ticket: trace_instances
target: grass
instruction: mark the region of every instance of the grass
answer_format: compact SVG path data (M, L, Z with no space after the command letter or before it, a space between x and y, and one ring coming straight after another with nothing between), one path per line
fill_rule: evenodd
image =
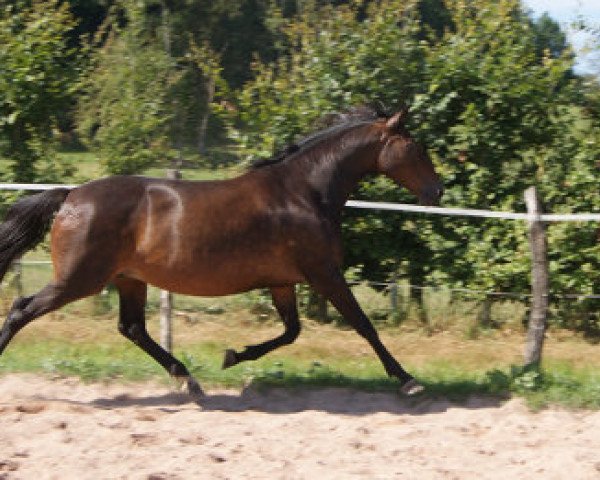
M594 367L600 360L598 348L567 332L553 332L547 340L543 370L529 370L513 366L519 364L524 337L521 332L496 331L469 341L458 330L428 335L414 325L407 324L399 328L380 326L382 339L393 353L427 388L427 397L443 397L461 401L472 395L523 396L533 408L556 404L577 408L600 408L600 374ZM272 318L259 322L256 315L239 306L218 314L200 312L195 319L180 315L174 321L175 353L188 367L193 375L207 387L240 387L246 384L300 388L340 386L372 391L397 391L398 384L386 376L379 362L364 340L350 330L306 321L303 333L294 345L280 349L255 362L246 362L225 371L221 370L223 350L231 347L239 350L245 345L271 338L281 331L281 325ZM0 374L31 372L54 375L76 376L86 381L132 381L157 380L168 382L168 376L155 362L116 332L115 311L89 318L74 310L51 314L31 324L16 337L0 359ZM149 330L154 337L158 337L158 321L155 314L150 313Z

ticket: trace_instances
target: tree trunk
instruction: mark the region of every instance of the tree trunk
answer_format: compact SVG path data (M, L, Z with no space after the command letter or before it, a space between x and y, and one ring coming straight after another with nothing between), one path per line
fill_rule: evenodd
M197 146L198 152L202 155L206 154L207 149L206 146L206 136L210 114L210 106L214 98L216 87L215 80L208 75L205 79L206 104L204 112L201 113L198 129Z

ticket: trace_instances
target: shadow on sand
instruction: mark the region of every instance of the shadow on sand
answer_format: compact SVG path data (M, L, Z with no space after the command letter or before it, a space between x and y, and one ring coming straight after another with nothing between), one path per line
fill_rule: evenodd
M315 410L333 414L354 415L368 415L382 412L403 415L419 415L444 412L450 408L460 408L473 409L498 407L506 400L506 396L488 395L475 391L461 395L446 395L438 393L426 393L411 397L402 397L398 392L388 391L369 392L357 388L312 386L292 387L269 386L252 384L240 391L231 390L210 392L196 401L186 393L168 392L163 394L146 396L120 395L109 398L97 398L86 405L103 408L155 407L165 412L175 413L184 407L188 409L195 403L201 411L213 411L236 412L254 411L275 414L287 414Z

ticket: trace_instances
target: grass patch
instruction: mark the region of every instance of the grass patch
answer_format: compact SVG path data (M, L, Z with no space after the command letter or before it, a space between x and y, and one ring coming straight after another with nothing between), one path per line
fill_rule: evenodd
M176 350L175 354L186 364L192 374L206 387L239 387L251 383L258 387L310 388L315 387L344 387L368 391L398 391L398 382L388 378L375 358L340 358L336 354L323 359L309 359L306 355L292 356L278 352L254 362L246 362L226 370L220 370L225 342L207 341L188 345ZM465 400L474 395L507 398L513 395L524 397L534 409L556 404L573 408L600 408L600 374L592 369L579 369L563 362L552 361L542 370L511 367L476 370L469 370L445 361L433 359L417 367L406 365L426 387L425 398L447 398L453 401ZM0 359L0 374L19 372L30 372L54 375L76 376L85 381L133 381L156 380L164 382L170 381L162 368L137 348L117 338L105 344L86 341L69 341L52 339L44 341L13 342Z

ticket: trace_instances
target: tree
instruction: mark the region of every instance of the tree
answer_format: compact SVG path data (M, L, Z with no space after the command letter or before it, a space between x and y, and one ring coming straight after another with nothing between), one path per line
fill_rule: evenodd
M76 81L80 73L78 53L68 46L68 36L76 24L66 5L58 0L15 1L0 12L0 158L9 164L2 174L6 180L29 182L36 180L56 180L68 170L65 165L61 165L54 157L52 134L57 125L60 113L71 108Z
M562 103L558 88L571 64L568 59L539 58L536 51L535 34L516 0L497 2L469 2L469 8L461 1L449 2L454 28L427 49L426 90L416 95L414 102L415 118L429 147L438 156L445 159L443 170L447 188L446 202L473 208L523 209L522 192L528 184L536 183L537 164L532 150L548 143L554 136L553 116ZM433 229L431 245L438 265L438 273L459 285L484 290L525 290L527 283L527 262L513 262L513 254L526 248L522 227L492 220L478 221L456 219L450 228L440 221L430 224Z
M590 172L592 153L599 150L591 144L586 155L578 139L563 143L574 135L575 117L565 114L573 103L572 55L550 23L531 21L518 0L449 0L425 25L420 17L422 2L385 1L370 3L363 17L351 6L307 10L296 20L281 23L290 51L271 64L257 62L255 79L244 87L238 96L239 127L233 131L245 157L268 156L301 132L309 131L315 120L324 114L354 104L378 99L392 107L403 101L412 105L411 129L425 142L447 185L445 201L454 206L524 211L523 192L527 186L536 185L549 194L574 177L574 163L565 163L565 157L552 169L544 159L564 154L569 143L586 166L581 171ZM369 279L382 280L396 269L412 282L437 282L480 290L527 292L529 268L524 224L484 220L449 219L352 211L347 214L348 222L344 224L349 266L361 266ZM382 181L364 183L358 195L372 200L411 201L403 192ZM598 192L582 178L575 183L593 197ZM589 245L591 232L585 232L578 242ZM554 287L565 290L566 284L558 282ZM556 242L551 248L561 249L565 246Z
M138 173L159 161L168 158L171 145L167 136L169 121L172 115L169 102L169 90L178 78L171 58L165 51L162 44L148 35L144 25L143 10L136 1L123 1L127 21L125 25L120 25L118 16L120 12L114 11L107 24L108 31L101 47L96 53L91 67L83 83L84 94L79 102L79 129L88 140L89 145L96 150L107 171L114 174L125 174Z

